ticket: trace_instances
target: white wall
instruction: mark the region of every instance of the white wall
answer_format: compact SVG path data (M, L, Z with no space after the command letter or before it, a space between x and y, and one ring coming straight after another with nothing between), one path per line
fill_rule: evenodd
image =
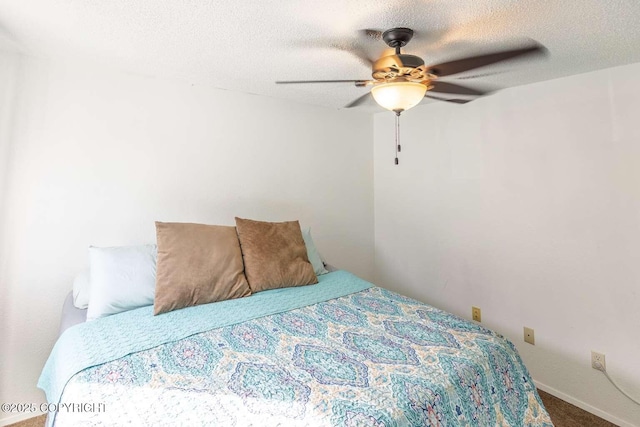
M19 73L19 67L21 62L18 54L0 51L0 91L0 222L2 217L1 208L4 204L2 202L5 192L5 185L7 178L9 156L11 147L10 140L11 140L16 98L17 77Z
M640 408L615 391L600 372L590 368L591 349L606 353L608 372L640 399L640 139L640 64L622 67L510 89L462 106L444 103L424 105L401 115L402 150L399 167L393 165L393 113L378 113L374 119L375 252L377 282L470 319L472 304L482 308L483 323L514 340L533 376L545 389L617 422L640 425ZM524 344L522 326L535 328L536 346Z
M12 125L14 116L16 95L16 79L19 72L20 58L18 54L0 51L0 272L4 271L7 264L5 253L3 220L7 211L6 194L6 185L11 147L10 143L13 129ZM7 315L9 302L5 294L7 287L4 275L0 274L0 348L4 347L9 326ZM0 358L0 372L3 377L8 368L4 358ZM0 380L0 391L3 384Z
M9 329L2 334L0 357L0 402L40 402L44 397L36 387L37 378L55 340L63 298L71 288L74 274L86 266L87 245L128 245L155 241L154 220L234 224L234 216L265 220L298 220L311 227L317 245L328 261L370 279L373 275L373 181L372 116L352 111L338 111L250 95L169 82L78 65L25 59L19 78L7 197L8 213L4 223L6 264L1 271L3 316Z

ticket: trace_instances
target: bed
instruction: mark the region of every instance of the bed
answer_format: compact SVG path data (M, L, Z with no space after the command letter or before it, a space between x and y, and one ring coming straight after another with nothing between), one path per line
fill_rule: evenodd
M270 290L241 299L202 305L153 316L149 306L84 323L81 310L67 308L61 334L45 366L38 385L59 410L49 415L48 424L59 426L114 425L323 426L552 426L532 381L513 344L500 335L481 326L364 281L345 271L334 271L319 277L318 285Z

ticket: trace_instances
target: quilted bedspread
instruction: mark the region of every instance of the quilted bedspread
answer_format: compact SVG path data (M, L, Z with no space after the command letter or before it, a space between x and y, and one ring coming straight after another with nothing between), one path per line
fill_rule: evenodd
M201 332L82 370L68 381L61 398L61 403L101 403L100 411L58 411L56 426L91 425L290 426L552 426L551 421L513 344L496 333L432 307L381 288L370 287L339 297Z

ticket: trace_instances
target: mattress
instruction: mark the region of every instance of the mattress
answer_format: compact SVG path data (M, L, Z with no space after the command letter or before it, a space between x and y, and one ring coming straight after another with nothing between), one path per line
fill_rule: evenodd
M59 337L65 331L69 328L78 324L85 322L87 317L87 309L80 309L74 306L73 301L73 291L70 291L65 299L63 305L60 325L59 330Z
M50 402L69 405L84 402L101 406L88 406L86 411L58 410L54 423L61 426L100 425L341 426L459 426L463 425L552 426L527 370L513 344L499 334L425 304L372 285L342 270L321 276L318 285L261 292L250 297L190 308L154 317L148 307L73 326L60 337L39 382Z

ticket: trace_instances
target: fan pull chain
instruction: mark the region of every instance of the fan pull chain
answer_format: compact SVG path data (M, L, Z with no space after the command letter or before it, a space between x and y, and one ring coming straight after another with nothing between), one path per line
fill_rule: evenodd
M398 156L398 152L401 152L401 146L399 141L400 135L400 123L399 125L400 115L401 111L396 111L395 125L395 165L399 164Z

